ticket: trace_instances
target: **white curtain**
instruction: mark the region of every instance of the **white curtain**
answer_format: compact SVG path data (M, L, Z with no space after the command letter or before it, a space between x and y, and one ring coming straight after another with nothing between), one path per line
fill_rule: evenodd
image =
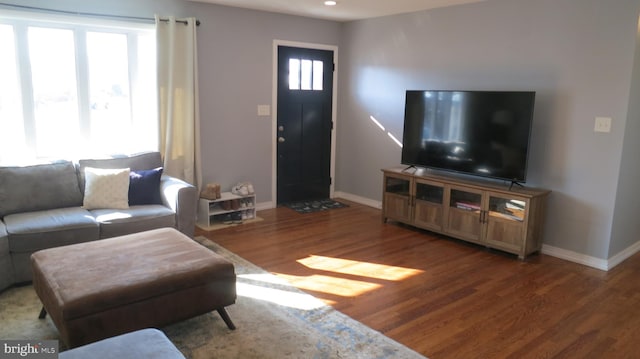
M200 130L197 61L196 18L179 19L177 22L175 17L161 17L155 15L156 22L158 87L158 95L160 138L160 150L164 159L164 173L184 180L200 188L201 183Z

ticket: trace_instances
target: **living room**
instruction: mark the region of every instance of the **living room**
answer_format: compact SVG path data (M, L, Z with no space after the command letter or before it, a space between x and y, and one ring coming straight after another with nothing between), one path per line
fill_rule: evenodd
M636 159L640 151L640 141L633 136L640 128L640 108L634 100L640 91L638 25L639 1L571 0L490 0L385 17L343 22L179 0L97 1L55 0L45 6L61 10L129 16L152 17L154 13L182 17L195 16L202 22L198 29L198 45L203 182L217 182L228 188L241 181L253 182L260 209L273 208L272 118L255 115L257 105L273 104L273 40L337 46L337 93L335 173L333 196L379 208L382 198L380 169L399 165L401 149L387 134L401 138L405 90L433 88L491 90L503 89L537 91L526 185L549 189L542 253L608 271L638 251L639 222L632 216L638 212L639 193L634 187L640 178L640 166ZM593 132L595 117L612 118L610 133ZM37 0L3 2L23 5L42 6ZM369 118L373 116L386 128L383 132Z
M400 148L368 118L374 115L396 139L402 136L404 97L406 89L500 89L537 91L526 184L551 190L545 227L543 252L606 270L638 250L638 223L630 216L637 211L636 191L631 188L640 174L634 159L640 145L631 135L635 126L634 79L637 22L633 0L612 5L595 1L537 2L487 1L360 21L338 22L187 1L86 2L56 1L48 5L56 9L129 16L151 17L156 13L187 17L196 14L201 23L198 29L198 42L203 181L220 183L227 188L240 181L252 181L262 208L272 207L272 124L270 118L256 116L256 105L272 103L272 61L274 40L337 46L338 83L334 193L375 206L382 200L380 169L400 165ZM612 117L612 131L606 134L593 132L595 117Z

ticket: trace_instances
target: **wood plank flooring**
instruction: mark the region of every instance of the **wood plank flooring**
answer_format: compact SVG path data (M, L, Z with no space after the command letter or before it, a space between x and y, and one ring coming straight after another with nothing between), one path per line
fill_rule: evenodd
M534 255L521 262L514 256L393 223L383 224L380 218L380 210L342 200L350 207L311 214L299 214L287 208L279 208L258 212L263 221L210 232L197 229L196 234L205 236L261 267L286 279L301 289L323 300L345 314L375 329L432 359L455 358L639 358L640 351L640 254L635 255L607 273L544 255Z

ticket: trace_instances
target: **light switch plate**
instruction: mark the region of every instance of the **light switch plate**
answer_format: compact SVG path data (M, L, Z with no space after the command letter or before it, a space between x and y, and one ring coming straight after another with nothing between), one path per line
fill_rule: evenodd
M258 107L257 112L258 116L270 116L270 105L258 105Z
M609 133L611 130L611 123L612 119L608 117L596 117L595 120L594 132L598 132Z

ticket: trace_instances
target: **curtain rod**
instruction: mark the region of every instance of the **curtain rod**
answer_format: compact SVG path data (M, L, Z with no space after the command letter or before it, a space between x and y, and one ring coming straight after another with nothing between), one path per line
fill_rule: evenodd
M60 10L50 9L45 8L14 4L0 3L0 5L22 9L27 10L33 10L51 12L55 13L72 15L85 16L119 19L133 20L150 21L155 21L155 18L138 17L132 16L116 15L100 14L96 13L80 12ZM176 20L176 22L187 24L188 22L185 20ZM160 18L160 21L167 22L170 20L165 18ZM200 20L196 19L196 26L200 26Z

